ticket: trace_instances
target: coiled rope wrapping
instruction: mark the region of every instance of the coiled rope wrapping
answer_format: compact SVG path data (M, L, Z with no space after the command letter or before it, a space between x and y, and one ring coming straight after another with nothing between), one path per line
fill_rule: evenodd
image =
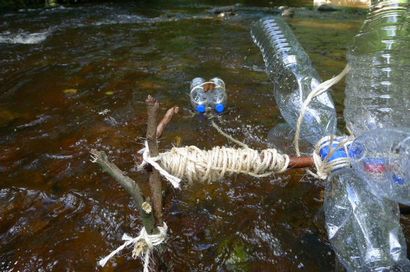
M275 149L266 149L259 151L248 148L215 147L210 150L202 150L195 146L188 146L186 147L175 147L170 150L159 155L159 160L162 167L169 173L174 176L188 180L190 182L199 181L203 182L208 181L215 181L220 180L225 176L229 176L233 174L244 174L256 177L265 177L277 173L285 172L289 164L289 156L285 154L281 154Z

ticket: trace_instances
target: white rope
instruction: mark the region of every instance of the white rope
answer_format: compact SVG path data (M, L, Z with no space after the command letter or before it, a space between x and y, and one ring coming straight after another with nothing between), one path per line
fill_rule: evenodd
M260 178L283 172L288 168L289 162L289 156L285 154L281 154L275 149L267 149L259 151L250 148L245 144L235 139L224 132L212 121L213 127L221 134L243 148L215 147L210 150L202 150L195 146L175 147L168 151L160 154L156 157L150 157L148 144L145 140L145 147L139 151L143 157L143 162L138 168L140 171L146 164L150 164L176 188L180 187L181 178L187 179L191 183L195 181L210 182L221 180L225 175L229 176L233 174L244 174Z
M328 177L330 173L338 169L349 167L350 161L348 155L348 146L354 141L352 136L337 137L333 135L323 137L316 145L313 154L312 154L316 170L316 174L308 170L311 175L317 178L324 180ZM320 154L321 149L328 147L330 152L323 158ZM339 151L345 154L340 154L335 158L332 156Z
M289 162L289 156L285 154L281 154L275 149L265 149L261 151L254 150L250 148L241 148L215 147L210 150L202 150L195 146L189 146L185 147L175 147L170 150L159 155L162 167L168 171L172 175L177 177L186 179L190 182L199 181L214 181L221 180L224 176L228 176L234 174L244 174L259 178L268 176L277 173L282 173L288 168Z
M234 138L226 133L213 121L212 120L212 125L221 135L225 137L229 140L244 148L248 148L248 146L240 141Z
M301 156L299 148L299 143L301 128L302 123L308 106L314 98L324 93L329 90L329 88L337 83L347 74L350 69L351 68L347 65L346 65L342 72L338 75L328 80L323 82L316 87L307 97L303 103L299 115L296 126L296 130L294 139L294 143L297 156Z
M149 164L153 167L172 184L175 188L179 188L180 186L181 179L170 174L160 166L157 162L160 158L159 156L157 157L150 157L149 153L149 149L147 141L145 141L145 148L141 149L138 153L142 153L143 161L141 165L139 166L140 170L144 165Z
M120 246L98 262L101 267L104 267L109 260L114 256L125 248L131 245L134 245L134 249L132 254L133 258L139 257L140 253L144 254L144 265L143 272L149 272L149 261L150 255L154 247L155 246L159 245L165 241L167 234L168 227L165 222L164 222L162 227L157 227L160 233L150 235L146 232L145 227L142 228L138 236L134 238L124 234L122 238L125 242ZM137 248L139 243L143 243L141 248Z

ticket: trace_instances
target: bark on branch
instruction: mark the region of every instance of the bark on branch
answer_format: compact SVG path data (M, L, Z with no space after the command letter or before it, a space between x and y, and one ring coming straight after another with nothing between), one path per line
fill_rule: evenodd
M146 100L147 112L148 116L147 121L147 130L146 137L151 157L155 157L159 155L157 140L157 119L159 107L159 103L156 99L149 95ZM149 183L151 191L155 221L157 226L163 226L162 211L162 187L160 175L156 169L152 169L152 170L149 174Z
M156 230L154 218L152 212L148 213L145 211L147 210L142 207L147 206L140 188L136 182L132 179L127 176L113 163L109 161L107 156L105 152L93 149L89 152L91 153L92 162L97 164L101 167L103 171L107 173L115 179L128 193L134 199L137 204L140 213L141 219L145 228L149 234L153 234Z
M315 166L314 163L313 157L309 156L305 156L307 157L290 157L289 165L288 168L302 168L313 167Z
M175 106L169 109L168 109L166 113L162 119L159 123L156 130L156 137L159 138L161 137L164 131L167 126L171 121L174 115L178 113L179 111L179 107Z

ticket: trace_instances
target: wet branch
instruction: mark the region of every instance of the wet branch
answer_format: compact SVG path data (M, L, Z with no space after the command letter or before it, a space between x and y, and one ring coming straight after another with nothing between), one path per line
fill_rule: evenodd
M91 153L92 162L97 164L101 167L103 171L107 173L115 179L131 196L136 202L140 212L141 219L145 228L150 235L155 231L155 223L153 215L147 208L147 202L144 202L144 198L140 188L136 182L132 179L127 176L113 163L109 161L107 156L105 152L93 149L89 152Z
M167 126L171 121L174 115L178 113L179 111L179 107L175 106L169 109L168 109L166 113L162 119L159 123L156 130L156 137L159 138L161 137L164 131Z
M148 116L147 121L147 128L146 137L150 153L149 156L154 157L159 155L157 140L157 119L159 107L159 103L156 99L149 95L146 100L147 112ZM152 169L149 173L149 183L151 191L155 221L157 226L162 226L163 222L162 215L162 188L161 179L159 173L156 169ZM164 125L162 131L165 127Z
M302 168L313 167L315 166L314 163L313 157L309 156L304 156L306 157L290 157L289 164L288 168Z

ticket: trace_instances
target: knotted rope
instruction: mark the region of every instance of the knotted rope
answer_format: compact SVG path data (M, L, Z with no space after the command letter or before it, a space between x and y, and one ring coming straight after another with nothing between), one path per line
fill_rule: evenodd
M316 170L316 174L309 170L308 171L311 175L317 178L324 180L328 177L330 173L338 169L344 168L350 166L350 161L348 157L348 148L353 141L353 137L347 136L337 137L333 135L322 137L322 139L316 144L313 154L312 154Z
M302 123L304 119L308 105L311 103L314 98L328 91L332 86L336 84L347 74L350 69L351 68L347 65L346 65L342 72L336 76L319 84L307 97L303 103L300 111L296 126L294 141L295 148L297 156L301 156L299 148L299 143L301 128Z
M326 179L331 172L349 165L349 161L347 157L347 146L352 142L352 137L339 137L337 138L333 135L322 137L316 145L312 155L315 162L316 174L309 170L307 172L317 178ZM309 105L313 100L316 97L328 91L331 87L339 82L349 71L350 67L346 65L342 72L336 76L318 85L307 97L304 101L301 108L297 122L294 140L294 143L297 156L301 156L299 145L300 135L302 123ZM328 152L322 152L325 148L329 148ZM340 152L336 156L334 156L336 152Z
M143 160L142 164L137 168L142 169L145 165L149 164L157 170L163 176L169 181L170 181L174 188L179 188L180 186L181 179L172 175L166 170L163 169L157 162L157 161L161 160L161 153L159 156L155 157L150 157L149 149L147 140L146 142L145 140L145 147L138 152L142 153L143 158Z
M125 242L120 246L98 262L101 267L104 267L109 260L114 256L125 248L131 245L134 245L134 248L132 252L132 256L134 259L144 254L143 261L144 259L144 265L143 272L149 272L149 265L150 255L154 247L164 242L166 238L168 228L165 222L164 222L162 227L157 227L160 233L154 234L148 234L144 226L138 236L134 238L127 235L128 234L123 234L122 238Z

